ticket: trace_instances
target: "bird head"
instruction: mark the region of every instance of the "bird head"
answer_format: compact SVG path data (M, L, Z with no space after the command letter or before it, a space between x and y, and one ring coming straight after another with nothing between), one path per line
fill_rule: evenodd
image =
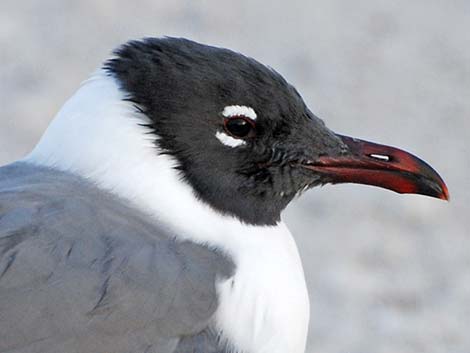
M313 187L328 183L356 183L376 186L402 193L415 193L448 200L447 187L438 174L425 162L402 150L337 134L326 127L323 121L313 114L294 87L272 69L252 59L232 51L209 46L183 39L163 38L129 42L115 51L115 57L106 62L104 70L115 77L134 105L149 118L148 128L154 135L158 153L170 154L177 162L175 167L184 181L190 185L198 198L219 212L234 216L249 224L268 225L279 221L281 212L295 196Z

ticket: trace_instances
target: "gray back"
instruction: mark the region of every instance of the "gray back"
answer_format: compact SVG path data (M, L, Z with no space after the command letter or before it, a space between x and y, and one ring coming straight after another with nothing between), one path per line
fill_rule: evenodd
M175 235L151 222L140 212L125 205L123 201L77 176L23 163L17 163L0 168L0 352L82 352L86 353L173 352L223 352L216 335L207 327L217 307L216 281L230 277L234 270L233 263L218 251L187 241L176 241Z

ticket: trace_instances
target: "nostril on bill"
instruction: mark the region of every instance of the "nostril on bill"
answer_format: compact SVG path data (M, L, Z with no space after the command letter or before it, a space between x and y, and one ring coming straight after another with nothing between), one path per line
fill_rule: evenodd
M386 162L391 161L391 157L387 155L379 154L369 154L368 156L371 158L378 159L376 160L384 161Z

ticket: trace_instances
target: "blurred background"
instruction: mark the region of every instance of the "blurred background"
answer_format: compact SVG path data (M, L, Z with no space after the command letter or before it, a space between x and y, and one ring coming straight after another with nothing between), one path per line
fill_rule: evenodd
M25 155L35 144L60 106L115 47L128 39L161 35L181 36L239 51L275 68L297 87L312 111L324 119L329 127L337 132L400 147L418 155L435 167L447 182L452 198L450 203L415 195L400 195L384 190L354 185L328 186L312 190L291 205L284 216L297 240L304 264L311 300L311 323L307 352L382 353L470 353L470 40L470 2L466 0L366 0L352 1L330 0L267 2L242 0L233 2L185 0L161 1L122 1L1 0L0 6L0 164L6 164Z

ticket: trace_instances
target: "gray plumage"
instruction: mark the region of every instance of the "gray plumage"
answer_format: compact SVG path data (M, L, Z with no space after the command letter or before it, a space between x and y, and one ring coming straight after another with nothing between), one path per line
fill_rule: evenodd
M78 176L24 163L17 163L0 168L0 352L25 352L70 353L74 352L113 353L155 352L162 353L221 352L225 351L208 325L217 307L216 281L230 277L234 270L232 261L218 251L187 241L177 241L171 231L160 228L139 211L129 207L121 200Z

